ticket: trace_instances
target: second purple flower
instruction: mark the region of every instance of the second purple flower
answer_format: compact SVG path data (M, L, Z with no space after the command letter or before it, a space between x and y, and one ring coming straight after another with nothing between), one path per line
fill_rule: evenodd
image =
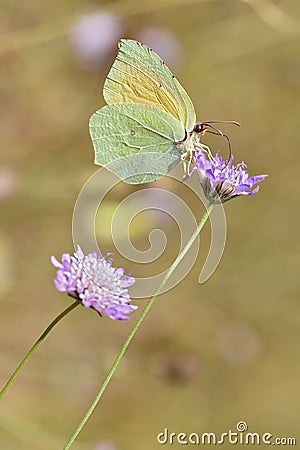
M52 264L57 268L57 273L54 282L55 286L58 291L67 293L81 302L83 306L94 309L101 315L105 315L113 319L126 320L130 317L126 316L138 307L130 304L130 297L128 291L128 287L135 283L135 279L128 275L124 275L124 268L112 268L112 259L108 259L100 255L95 252L85 255L78 245L73 257L67 253L62 254L62 260L60 263L53 255L51 259Z

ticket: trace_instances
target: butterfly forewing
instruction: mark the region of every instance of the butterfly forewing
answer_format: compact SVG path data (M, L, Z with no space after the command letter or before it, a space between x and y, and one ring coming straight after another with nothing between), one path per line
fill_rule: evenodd
M178 120L189 132L193 129L196 119L194 108L189 96L159 56L148 47L136 41L130 40L121 40L119 47L119 52L107 77L104 86L103 93L105 101L109 104L124 103L137 103L152 106L166 112Z

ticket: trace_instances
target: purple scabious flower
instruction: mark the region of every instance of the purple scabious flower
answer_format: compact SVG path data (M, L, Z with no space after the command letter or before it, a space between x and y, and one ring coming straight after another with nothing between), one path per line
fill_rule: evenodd
M233 156L228 160L223 161L222 157L217 153L215 157L211 158L206 155L203 151L196 151L193 155L193 160L196 166L193 170L197 170L203 190L208 200L212 203L223 203L231 199L241 195L252 195L257 193L259 189L259 186L254 187L268 176L266 175L261 175L249 177L249 173L245 170L247 166L244 162L234 165L232 163L234 158Z
M51 260L52 264L58 269L54 282L55 286L58 291L67 293L81 302L83 306L94 309L101 315L105 315L113 319L126 320L130 317L125 316L138 307L130 304L130 297L127 288L135 283L135 279L129 275L124 275L124 268L112 268L112 259L99 255L95 252L85 255L78 245L73 257L67 253L62 254L62 261L60 262L52 255Z

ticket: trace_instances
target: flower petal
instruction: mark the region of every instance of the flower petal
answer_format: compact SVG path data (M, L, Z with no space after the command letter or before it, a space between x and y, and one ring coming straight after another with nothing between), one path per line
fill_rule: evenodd
M106 315L112 319L123 320L128 320L127 314L138 308L132 304L131 306L129 293L127 288L135 283L135 278L129 274L124 276L124 268L113 268L111 254L105 256L99 255L95 252L85 255L78 245L77 250L73 256L67 253L62 254L62 264L53 256L51 259L52 264L58 269L56 275L54 282L56 289L61 292L65 292L75 298L78 298L85 307L94 309L101 315Z

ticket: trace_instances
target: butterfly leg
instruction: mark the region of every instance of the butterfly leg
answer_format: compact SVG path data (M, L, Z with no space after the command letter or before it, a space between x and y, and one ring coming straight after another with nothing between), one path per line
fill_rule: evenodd
M184 174L189 178L192 172L191 167L191 165L193 161L193 155L195 151L201 151L205 153L211 161L213 158L213 156L209 146L206 145L201 142L200 141L200 136L198 135L193 134L192 139L187 142L186 143L185 149L186 151L181 155L181 159L183 162Z
M184 174L189 177L190 177L191 173L190 169L192 162L193 154L193 150L189 150L187 151L181 155L181 159L183 162Z
M208 157L208 158L212 160L213 158L213 156L209 146L205 145L206 144L198 143L200 144L196 146L196 148L204 152Z

